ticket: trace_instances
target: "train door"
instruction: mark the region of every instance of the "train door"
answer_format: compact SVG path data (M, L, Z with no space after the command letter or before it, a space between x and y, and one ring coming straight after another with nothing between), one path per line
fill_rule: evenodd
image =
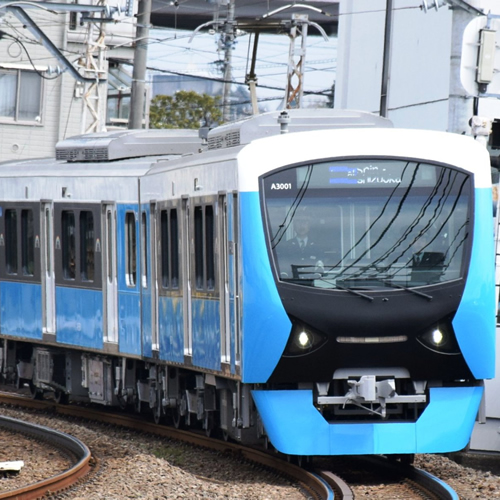
M152 347L153 351L159 351L158 317L157 311L158 297L158 293L157 274L158 270L157 253L157 217L156 202L151 202L150 207L150 242L149 246L150 254L150 273L151 277L150 281L151 287L151 325Z
M220 311L221 325L220 329L221 335L220 343L221 349L221 363L229 363L231 360L231 328L230 305L230 279L229 258L230 248L228 220L227 194L219 195L218 202L218 210L219 216L218 221L219 247L220 267L219 265L220 301Z
M140 219L140 269L141 277L140 281L141 299L141 316L142 350L143 355L147 357L152 356L152 333L153 329L151 311L152 313L151 272L151 261L150 218L150 206L145 204L142 207Z
M237 228L237 195L220 194L218 200L218 231L219 239L218 250L220 259L219 276L220 290L221 344L221 362L231 364L231 372L235 374L236 368L240 361L240 347L238 303L239 297L238 289Z
M239 278L240 274L239 267L238 247L239 235L239 222L238 199L238 194L235 193L229 198L231 203L228 212L230 216L229 225L230 230L229 235L230 244L229 248L230 302L231 332L232 351L234 348L234 361L235 365L240 366L241 362L241 340L240 319L241 315L240 310L240 297Z
M43 333L47 333L54 334L56 329L55 302L55 284L54 261L53 248L54 242L53 233L53 205L51 201L44 201L41 205L41 221L42 229L41 233L42 257L42 277L43 288L42 286L43 329Z
M113 204L102 204L102 224L104 228L103 235L103 247L102 251L103 259L103 274L104 284L103 288L104 306L104 341L114 343L118 342L118 307L117 303L118 297L118 289L116 265L116 206Z
M191 240L189 219L190 215L190 209L189 198L183 196L182 201L182 242L183 268L183 280L184 320L184 354L187 356L192 356L192 314L191 281L191 255L192 251L190 242Z

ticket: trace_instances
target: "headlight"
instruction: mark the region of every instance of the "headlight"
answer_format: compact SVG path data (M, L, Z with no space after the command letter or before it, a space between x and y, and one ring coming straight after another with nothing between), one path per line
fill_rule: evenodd
M416 338L417 340L426 347L434 351L444 354L460 354L460 349L457 342L451 325L450 325L444 323L433 326L424 333Z
M316 350L324 344L327 340L326 336L301 323L293 323L289 341L284 352L284 356L298 356L310 353Z

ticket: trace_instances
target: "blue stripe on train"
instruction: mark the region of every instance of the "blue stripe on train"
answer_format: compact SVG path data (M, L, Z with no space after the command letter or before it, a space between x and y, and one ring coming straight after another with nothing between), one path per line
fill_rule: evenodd
M67 344L90 348L99 349L103 349L103 296L102 291L57 286L56 289L56 336L57 342Z
M33 339L42 339L42 289L40 284L12 282L0 282L0 306L1 310L0 319L0 326L2 334Z
M184 323L183 300L183 296L171 297L160 296L158 305L159 327L160 358L163 360L181 363L184 363Z
M215 370L221 370L220 322L220 304L219 300L198 299L192 298L192 321L193 343L193 352L192 361L194 366Z

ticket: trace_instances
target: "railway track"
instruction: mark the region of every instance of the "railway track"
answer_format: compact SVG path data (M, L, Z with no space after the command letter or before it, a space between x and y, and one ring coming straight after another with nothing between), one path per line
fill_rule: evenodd
M445 483L429 473L406 464L383 457L346 457L336 458L322 462L330 469L334 469L349 485L353 497L341 496L344 500L352 498L363 498L390 499L399 498L410 499L415 498L427 500L459 500L457 493Z
M60 405L50 400L36 400L15 394L0 392L0 403L38 409L50 410L56 414L77 418L87 419L131 429L181 441L225 453L229 452L254 463L277 472L299 485L305 497L309 499L350 500L355 499L355 491L363 489L359 476L379 484L383 482L389 494L384 498L395 498L394 487L401 488L397 498L405 498L458 500L458 496L443 483L425 472L385 460L372 459L366 460L348 458L340 460L318 460L317 467L307 470L283 459L281 455L247 447L234 443L208 437L202 432L198 433L155 424L139 416L106 411L75 405ZM21 496L14 492L9 492L10 496L0 496L0 500L7 498L36 498L37 496ZM56 482L49 487L51 492L70 487L69 479L56 490ZM47 491L47 486L39 485L39 492ZM83 476L83 472L76 480ZM394 479L388 481L389 476Z
M0 429L16 434L20 434L48 444L70 458L73 466L63 472L38 482L21 487L10 491L0 492L0 499L30 500L43 497L50 493L67 489L89 473L92 467L90 450L83 443L74 437L49 428L21 421L0 415Z

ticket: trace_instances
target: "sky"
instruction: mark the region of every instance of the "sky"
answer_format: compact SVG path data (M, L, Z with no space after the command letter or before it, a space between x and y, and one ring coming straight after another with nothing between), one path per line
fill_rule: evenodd
M223 78L216 62L224 59L224 53L218 50L218 35L202 31L198 32L190 42L193 32L155 28L150 31L150 42L148 46L148 68L174 73L204 75L213 78ZM258 84L257 94L260 106L264 102L268 110L276 109L284 97L290 44L288 35L261 35L259 41L256 69ZM335 79L337 43L336 37L330 36L327 42L320 36L313 36L316 28L310 27L307 40L304 85L305 92L319 92L331 88ZM245 34L237 37L232 56L233 64L233 81L241 83L245 83L245 76L249 71L253 46L253 36ZM308 95L304 100L304 107L313 101L326 99Z

